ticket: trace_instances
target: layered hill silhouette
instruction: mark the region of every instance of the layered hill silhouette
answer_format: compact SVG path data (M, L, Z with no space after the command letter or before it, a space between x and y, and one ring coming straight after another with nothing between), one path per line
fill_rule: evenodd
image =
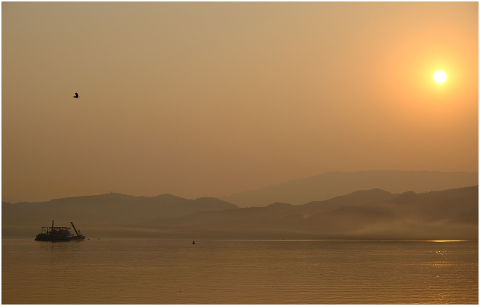
M58 226L70 226L70 220L81 229L98 229L102 234L106 229L113 230L119 230L123 228L132 228L154 219L179 217L201 211L212 211L238 208L237 206L214 198L201 198L190 200L168 194L161 195L154 197L138 197L122 194L111 193L98 195L64 198L41 202L26 202L13 204L2 202L2 227L4 235L24 235L39 231L41 226L51 226L51 220L55 220Z
M2 227L4 237L21 235L33 237L40 230L40 226L48 226L53 218L59 225L68 225L68 221L73 221L87 237L103 237L107 236L128 237L139 237L152 236L166 238L184 238L196 240L212 238L241 239L462 239L473 240L478 239L478 186L422 193L408 192L397 194L378 189L363 190L321 201L314 201L301 205L294 205L278 202L262 207L239 208L235 205L213 198L202 198L194 200L188 200L170 195L165 195L149 198L115 194L59 199L46 202L9 204L2 203Z
M175 219L160 219L149 224L160 229L164 228L175 229L176 233L194 234L198 236L202 233L206 237L215 233L219 236L226 237L269 239L417 239L460 239L474 240L478 239L478 186L464 188L424 193L407 192L402 194L394 194L378 189L359 191L343 196L296 206L284 203L275 203L265 207L254 207L212 212L201 212Z
M298 205L307 203L311 201L324 200L350 193L359 190L367 190L377 188L394 193L400 193L411 191L419 193L478 185L478 173L426 171L395 171L370 171L348 172L330 172L266 187L258 190L253 190L220 197L218 198L237 205L240 207L265 206L275 202L283 202Z

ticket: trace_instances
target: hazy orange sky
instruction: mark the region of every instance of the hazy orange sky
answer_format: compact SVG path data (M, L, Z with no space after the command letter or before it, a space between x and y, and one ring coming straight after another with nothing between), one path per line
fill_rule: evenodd
M116 192L140 196L152 196L167 193L188 198L225 195L331 171L395 170L478 171L478 2L406 2L206 3L50 2L2 2L2 195L4 201L36 201L62 197ZM433 73L443 69L449 78L442 84L434 83ZM72 98L77 91L80 99Z

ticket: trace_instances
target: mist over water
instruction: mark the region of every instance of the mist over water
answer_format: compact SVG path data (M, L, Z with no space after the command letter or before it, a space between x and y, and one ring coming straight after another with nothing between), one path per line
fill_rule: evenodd
M450 303L473 304L478 303L478 247L476 242L459 241L453 242L403 241L327 241L196 240L194 245L191 240L135 239L93 239L78 243L55 243L35 242L31 239L11 239L2 240L3 253L2 274L2 303L91 304L116 303L139 304L158 304L215 303L224 304L247 303L270 303L361 304L376 303L385 304L408 303L446 304Z

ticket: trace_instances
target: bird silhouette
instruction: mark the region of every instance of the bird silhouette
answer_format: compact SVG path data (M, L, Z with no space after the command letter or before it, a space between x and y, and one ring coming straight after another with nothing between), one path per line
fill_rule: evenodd
M72 97L77 98L79 97L79 96L77 92L76 91L74 96Z

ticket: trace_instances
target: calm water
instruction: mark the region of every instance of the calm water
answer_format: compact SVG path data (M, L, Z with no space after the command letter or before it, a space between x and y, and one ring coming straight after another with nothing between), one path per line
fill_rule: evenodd
M282 304L287 303L344 304L445 303L478 304L478 244L471 242L417 242L313 241L234 241L214 240L196 241L195 245L186 240L130 239L107 239L62 243L36 242L32 239L2 239L2 303L7 304L15 303L30 304L34 303L89 304L119 303L138 304L216 303L223 304Z

